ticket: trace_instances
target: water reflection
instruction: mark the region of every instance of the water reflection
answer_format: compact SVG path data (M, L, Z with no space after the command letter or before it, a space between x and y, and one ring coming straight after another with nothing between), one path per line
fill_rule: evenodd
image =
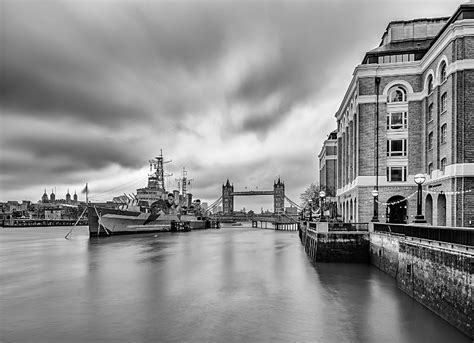
M61 229L14 231L1 231L0 262L2 281L0 292L1 341L30 341L32 336L43 342L66 341L71 342L96 341L229 342L421 342L461 342L469 340L454 328L398 290L393 279L368 265L312 264L304 253L296 233L246 228L230 228L173 234L122 236L89 240L86 229L76 233L72 240L65 240Z

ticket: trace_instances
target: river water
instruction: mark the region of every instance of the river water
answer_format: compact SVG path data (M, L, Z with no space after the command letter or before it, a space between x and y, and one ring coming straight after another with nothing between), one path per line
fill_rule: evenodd
M69 228L0 229L0 341L7 342L330 342L470 342L466 336L399 290L394 280L372 266L353 264L311 264L299 241L297 233L239 227L229 227L218 230L111 237L89 240L86 227L76 228L71 240L63 239Z

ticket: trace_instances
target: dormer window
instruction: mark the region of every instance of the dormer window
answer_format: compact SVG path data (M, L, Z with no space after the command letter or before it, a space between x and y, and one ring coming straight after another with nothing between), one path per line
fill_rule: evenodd
M407 101L407 97L406 90L403 88L399 86L397 86L392 88L391 88L389 92L388 93L388 102L390 103L401 102L405 102Z

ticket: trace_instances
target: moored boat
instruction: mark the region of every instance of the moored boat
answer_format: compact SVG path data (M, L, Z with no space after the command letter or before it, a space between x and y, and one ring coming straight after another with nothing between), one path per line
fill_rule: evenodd
M137 190L137 196L129 198L133 201L127 203L127 195L114 198L115 207L106 207L89 204L88 209L89 232L90 237L142 233L177 231L186 231L210 228L212 223L200 210L200 201L192 202L192 195L186 192L186 186L192 181L186 178L187 172L183 169L183 176L179 181L178 186L182 184L182 192L176 191L167 195L168 200L164 200L167 194L164 187L164 174L163 166L164 162L162 154L155 159L149 161L151 173L148 180L148 187Z

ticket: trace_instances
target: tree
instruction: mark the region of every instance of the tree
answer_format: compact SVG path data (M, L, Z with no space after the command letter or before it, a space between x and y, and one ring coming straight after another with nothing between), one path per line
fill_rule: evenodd
M302 202L302 207L306 207L308 204L310 199L312 202L314 207L316 204L319 208L319 192L321 188L319 184L315 183L311 183L311 184L300 196L300 198Z

